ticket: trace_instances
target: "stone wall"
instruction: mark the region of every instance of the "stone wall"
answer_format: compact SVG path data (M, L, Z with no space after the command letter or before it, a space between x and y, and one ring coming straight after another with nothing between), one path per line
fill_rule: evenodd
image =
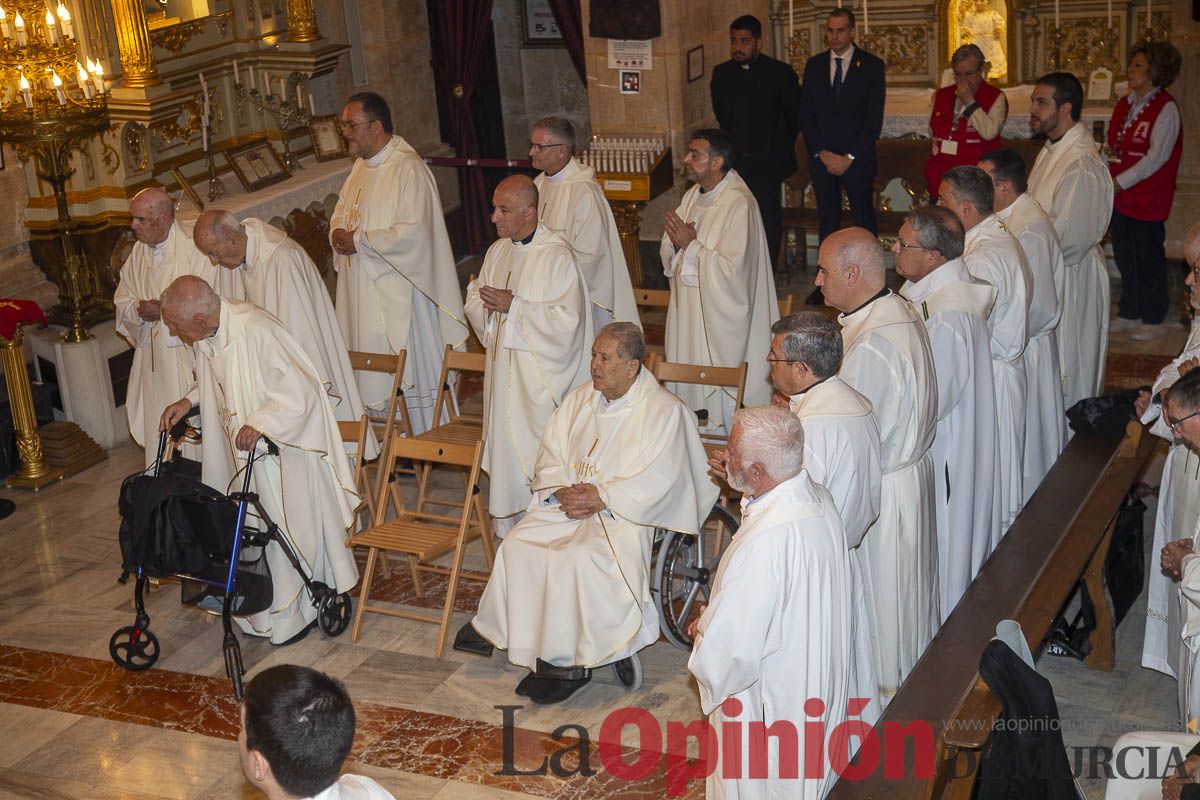
M1182 69L1178 80L1169 88L1181 107L1184 142L1177 192L1167 226L1167 252L1175 257L1181 254L1183 236L1190 226L1200 221L1200 24L1192 19L1193 0L1171 0L1172 34L1170 39L1180 51L1183 57Z
M57 290L34 265L30 255L28 236L24 223L28 195L23 168L11 147L3 146L4 169L0 170L0 297L34 299L45 309L57 300Z

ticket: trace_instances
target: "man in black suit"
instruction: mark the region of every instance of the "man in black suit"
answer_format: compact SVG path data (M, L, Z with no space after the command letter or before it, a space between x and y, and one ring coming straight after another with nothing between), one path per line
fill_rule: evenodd
M854 46L855 16L849 8L837 8L827 17L826 38L829 49L809 59L805 66L801 102L801 125L810 160L809 164L819 215L819 236L822 241L840 227L842 190L846 191L855 226L877 233L872 188L877 169L875 145L882 129L886 88L883 61L877 57Z
M762 24L751 14L734 19L730 29L731 59L714 68L710 87L713 110L721 129L734 140L737 171L747 185L759 205L773 270L777 266L781 232L781 182L796 171L795 142L799 127L800 88L797 75L790 65L760 53Z

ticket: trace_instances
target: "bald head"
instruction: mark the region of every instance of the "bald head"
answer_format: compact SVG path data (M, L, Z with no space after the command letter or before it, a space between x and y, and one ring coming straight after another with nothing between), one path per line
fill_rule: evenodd
M220 313L220 298L206 281L194 275L184 275L173 281L162 294L160 300L160 310L162 319L172 334L190 343L211 337L218 329Z
M171 226L174 221L174 202L164 190L158 187L151 187L138 192L130 202L131 227L138 241L149 246L154 246L166 240Z
M886 271L882 249L875 235L862 228L851 228L838 231L826 238L819 248L817 285L822 287L826 303L842 312L852 311L883 290L886 284Z
M537 227L539 198L537 189L532 179L525 175L514 175L506 178L499 183L494 193L493 200L494 210L491 220L496 227L498 237L519 241L531 235Z
M233 269L237 268L245 261L247 239L244 226L234 215L227 211L205 211L198 219L194 227L193 238L195 245L200 252L207 256L213 265Z
M1188 264L1194 267L1200 266L1200 221L1191 226L1184 236L1183 243L1183 255Z

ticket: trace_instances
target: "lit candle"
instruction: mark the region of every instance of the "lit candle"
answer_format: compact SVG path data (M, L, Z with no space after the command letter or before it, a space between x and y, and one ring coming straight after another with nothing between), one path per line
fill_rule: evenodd
M18 12L14 20L15 29L18 46L23 47L27 45L27 39L24 20Z
M54 14L47 8L45 19L47 34L52 45L59 45L59 36Z
M23 97L26 108L32 110L32 98L29 81L24 74L21 74L19 85L20 90Z
M0 7L0 31L5 39L11 38L13 35L12 29L3 7Z
M235 58L232 63L233 65L233 71L235 80L235 84L240 85L240 77L238 67L238 63Z
M86 99L92 99L94 92L92 85L85 67L77 61L77 81L81 89L84 93Z
M63 35L69 38L74 38L74 33L70 14L64 3L60 1L57 7L56 12L63 31Z
M93 61L89 58L88 65L88 70L92 77L92 81L97 94L103 94L105 90L104 83L103 69L99 60Z
M61 77L55 71L52 78L52 83L56 92L60 106L66 106L66 97Z

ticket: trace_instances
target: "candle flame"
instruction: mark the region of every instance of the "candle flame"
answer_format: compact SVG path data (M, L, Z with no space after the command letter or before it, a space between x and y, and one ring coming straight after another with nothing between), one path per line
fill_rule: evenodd
M103 71L102 66L98 59L94 61L88 58L88 71L94 76L103 76Z
M60 2L57 7L56 12L59 19L70 23L71 16L68 10L62 2Z
M56 21L54 16L48 8L45 17L46 23L48 27L52 27L56 25Z
M85 68L81 63L77 61L77 77L78 81L81 85L88 81L88 74Z
M5 12L2 6L0 6L0 20L6 20L7 17Z
M20 78L19 85L21 91L28 91L30 88L30 84L26 76L23 73Z
M14 20L14 24L17 28L22 29L25 27L25 22L21 16L19 12L18 12Z

